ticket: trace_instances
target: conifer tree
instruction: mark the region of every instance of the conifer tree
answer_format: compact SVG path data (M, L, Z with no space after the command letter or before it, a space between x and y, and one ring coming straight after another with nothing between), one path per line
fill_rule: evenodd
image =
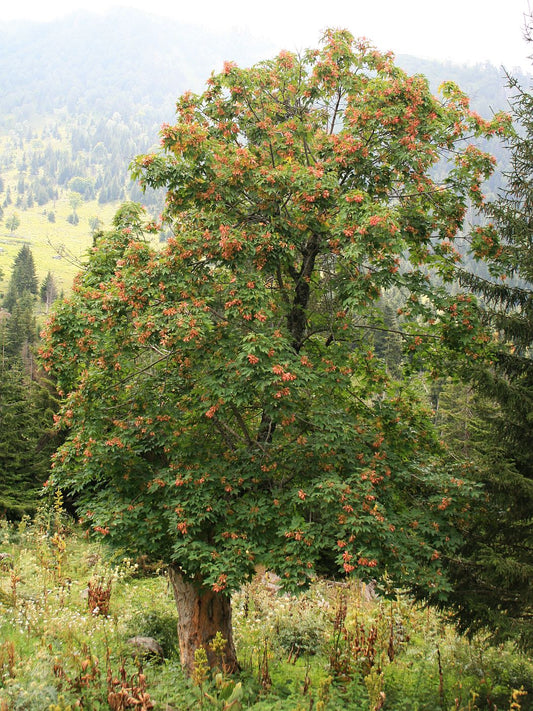
M53 399L47 388L28 373L20 358L8 359L4 357L0 362L0 514L15 518L35 510L39 503L44 483L48 476L49 462L53 441L51 433L53 422Z
M0 516L19 517L36 509L39 502L43 483L48 476L50 457L54 445L52 436L54 401L53 389L48 386L36 369L31 347L36 338L35 320L32 297L27 293L17 301L12 314L0 310Z
M16 302L13 308L10 316L6 323L4 330L5 338L3 344L5 353L10 357L18 357L23 355L37 340L37 328L34 310L34 303L30 294L26 291Z
M474 409L464 427L470 440L465 459L474 463L474 472L484 487L484 498L475 515L465 526L465 542L458 555L449 560L449 570L454 580L454 595L449 599L463 628L473 630L489 626L501 638L512 637L521 641L524 646L533 646L533 432L533 157L533 95L523 90L514 79L509 78L509 85L515 92L513 107L516 129L508 143L512 158L505 191L487 210L492 236L488 236L487 228L472 230L472 250L478 258L489 259L492 278L486 279L467 271L458 271L460 284L480 297L485 317L496 333L495 355L490 367L482 367L474 359L467 370L466 377L476 388ZM480 426L484 428L483 447L475 433ZM452 444L459 439L447 437Z
M53 302L57 299L58 295L58 291L56 283L54 278L51 272L49 271L46 277L41 285L40 292L40 298L42 303L45 304L47 311L48 311Z
M393 377L398 378L401 373L401 367L403 356L403 341L397 316L392 306L389 302L385 302L380 310L382 314L382 323L376 327L374 338L374 346L376 355L384 360L388 371Z
M32 252L28 245L24 245L18 253L15 259L13 270L4 302L5 308L11 311L20 297L26 292L32 295L36 295L38 291L38 282L36 274L34 261Z
M37 368L32 349L37 339L36 322L32 295L26 290L16 302L11 313L0 309L0 516L19 517L36 509L39 503L44 482L48 477L50 458L54 444L52 433L55 404L53 389L45 382Z

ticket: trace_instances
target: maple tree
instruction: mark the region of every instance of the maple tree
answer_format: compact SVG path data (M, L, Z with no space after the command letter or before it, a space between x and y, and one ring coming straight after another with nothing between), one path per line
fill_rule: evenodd
M45 331L42 355L65 399L57 425L65 430L65 442L56 454L51 483L75 492L83 520L116 545L162 559L168 564L179 613L180 650L185 668L192 670L195 650L220 630L227 641L227 668L238 666L231 634L231 594L262 564L278 573L287 588L297 589L318 574L389 580L404 586L413 581L445 596L448 587L439 558L459 543L453 522L466 505L468 486L449 465L433 431L430 416L405 381L393 380L374 351L374 334L385 327L379 299L392 288L403 295L400 336L411 368L422 362L438 369L455 356L481 357L487 345L470 295L449 293L429 278L433 273L444 283L460 256L452 244L462 225L467 204L482 205L481 183L492 171L493 159L471 144L470 137L505 133L508 119L499 115L486 122L470 110L467 97L453 84L444 84L442 100L433 97L423 76L408 77L388 56L343 31L327 31L320 48L297 55L287 52L247 70L228 63L220 74L211 76L203 95L185 94L178 100L176 124L163 126L161 151L136 158L132 173L144 186L167 189L164 219L174 235L163 248L151 246L149 234L160 226L146 223L141 207L130 202L117 211L112 229L98 235L87 265L75 283L72 296L57 307ZM489 225L478 234L484 251L493 237Z

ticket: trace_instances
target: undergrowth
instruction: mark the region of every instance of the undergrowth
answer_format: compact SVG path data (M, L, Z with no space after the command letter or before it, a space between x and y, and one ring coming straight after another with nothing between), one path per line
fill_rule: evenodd
M533 707L533 661L508 644L494 648L483 637L468 641L433 611L417 607L404 597L384 601L363 585L317 581L305 594L295 597L282 594L274 576L263 572L233 598L234 633L242 671L230 678L222 668L209 670L204 649L197 652L194 676L189 680L181 670L176 632L176 611L164 569L112 556L105 546L88 541L77 527L63 515L60 494L52 507L14 524L0 520L0 711L71 711L76 709L121 711L127 709L181 711L189 709L319 711L344 709L362 711L531 711ZM127 640L136 636L153 637L162 648L162 655L141 655ZM213 651L224 646L224 639L214 639Z

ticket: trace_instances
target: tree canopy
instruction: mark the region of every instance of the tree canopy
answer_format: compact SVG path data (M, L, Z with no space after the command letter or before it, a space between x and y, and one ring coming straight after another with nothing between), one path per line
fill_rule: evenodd
M151 246L148 235L160 226L144 224L140 206L128 203L117 212L112 229L100 235L70 299L57 308L46 329L43 357L65 397L59 423L67 436L55 459L53 482L76 492L82 517L97 531L122 546L161 558L199 590L226 596L252 574L259 562L276 571L288 587L304 585L317 573L389 579L408 586L415 577L420 587L447 594L440 558L459 544L453 521L465 511L468 487L461 473L447 461L431 426L431 416L404 382L394 380L374 350L374 334L386 328L379 299L393 287L402 295L400 334L407 364L443 369L450 358L481 358L488 342L469 294L451 294L430 277L448 280L460 255L454 247L469 202L482 206L481 184L492 170L494 160L471 143L471 137L505 133L508 119L499 115L486 122L470 110L467 97L452 83L443 85L441 101L433 97L423 76L408 76L387 56L343 31L329 31L320 48L298 56L287 52L246 70L227 63L223 72L210 78L203 95L184 94L178 101L176 124L163 126L161 151L137 158L132 171L143 185L168 191L164 218L174 235L162 249ZM489 226L479 232L479 250L494 238Z

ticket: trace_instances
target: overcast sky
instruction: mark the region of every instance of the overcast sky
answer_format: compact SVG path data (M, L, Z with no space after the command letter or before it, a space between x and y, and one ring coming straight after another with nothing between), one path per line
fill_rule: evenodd
M503 65L508 69L519 66L530 72L533 66L527 56L533 53L533 46L523 40L524 16L529 10L528 0L268 0L262 3L251 0L43 0L9 0L3 3L0 20L27 19L43 21L59 18L81 8L102 13L117 5L135 7L156 14L203 26L207 29L224 31L235 29L269 40L274 48L296 50L317 45L323 30L328 27L347 27L354 35L368 37L379 49L415 55L424 58L448 59L460 63L475 63L488 61L497 66Z

